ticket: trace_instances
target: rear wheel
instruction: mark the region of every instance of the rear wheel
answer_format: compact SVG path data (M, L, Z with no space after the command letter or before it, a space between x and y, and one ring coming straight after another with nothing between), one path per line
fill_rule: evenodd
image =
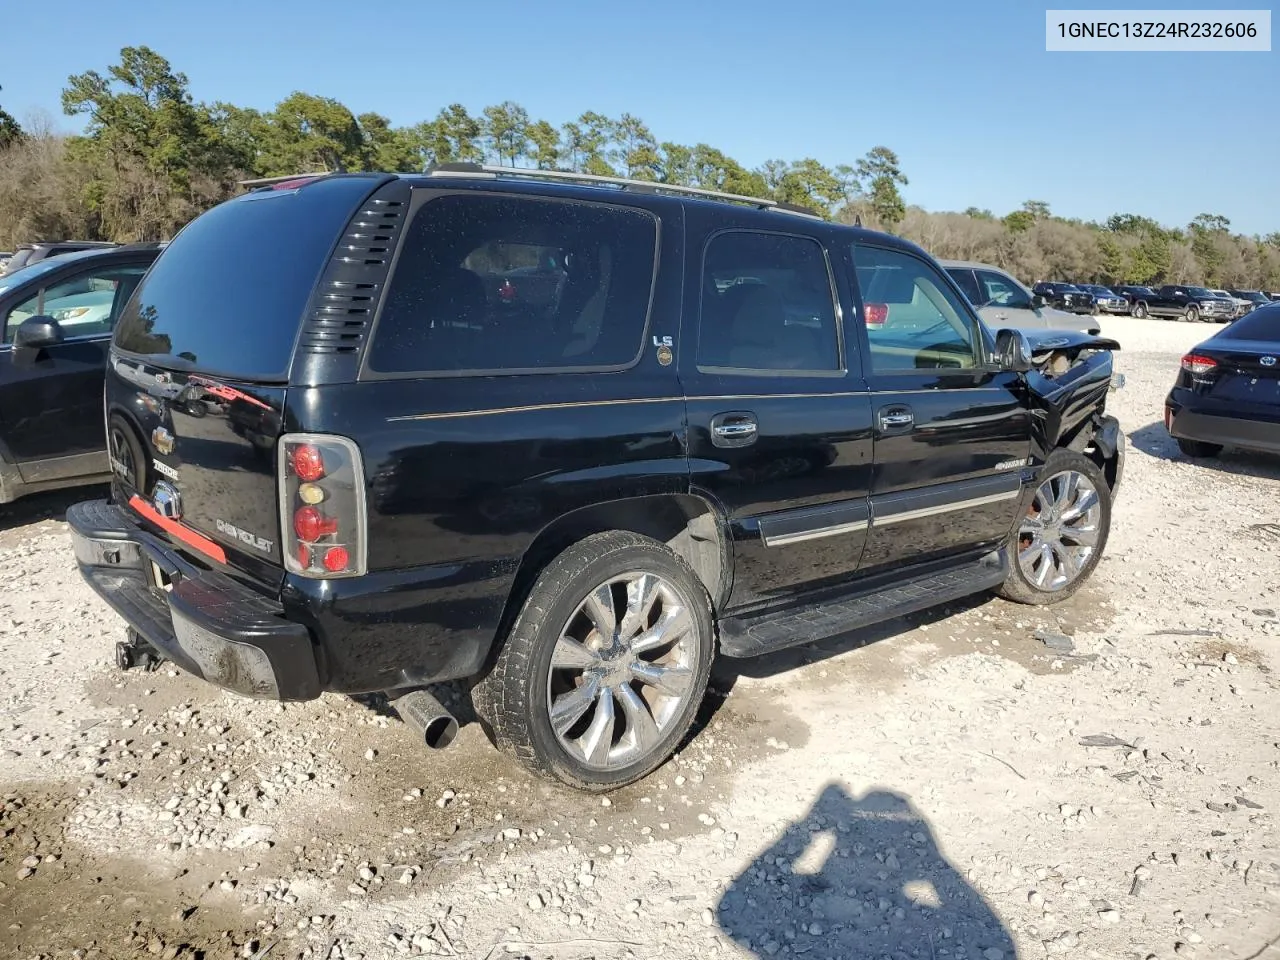
M1193 458L1215 458L1221 451L1223 445L1181 438L1175 438L1178 448L1187 456Z
M1001 596L1017 602L1039 605L1057 603L1073 595L1090 575L1100 559L1108 537L1111 512L1111 491L1102 472L1090 458L1076 452L1060 449L1051 454L1041 472L1039 483L1009 544L1010 569L1006 581L998 590Z
M1135 319L1145 319L1148 315L1147 304L1139 302L1132 306L1132 314Z
M615 531L589 536L562 553L540 573L489 674L472 690L475 707L497 744L534 771L580 789L595 792L611 790L644 777L670 757L690 727L705 690L715 645L710 598L687 564L661 543L632 533Z
M110 418L108 433L109 453L113 471L138 493L144 493L147 473L147 464L140 440L135 430L119 415L114 415Z
M1190 305L1185 309L1184 318L1189 322L1198 322L1200 319L1200 311L1195 305Z

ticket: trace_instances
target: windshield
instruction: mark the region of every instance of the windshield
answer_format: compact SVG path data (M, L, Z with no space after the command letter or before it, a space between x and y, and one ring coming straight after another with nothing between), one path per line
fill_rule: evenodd
M1198 297L1208 298L1212 299L1216 296L1207 289L1202 287L1196 287L1188 286L1186 289L1190 295Z

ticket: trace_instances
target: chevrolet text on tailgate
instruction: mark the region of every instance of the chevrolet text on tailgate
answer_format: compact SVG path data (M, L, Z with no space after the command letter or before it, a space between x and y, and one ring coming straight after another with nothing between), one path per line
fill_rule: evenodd
M129 624L120 665L162 659L244 696L298 700L334 693L385 692L428 746L450 743L458 724L427 688L463 680L493 742L534 770L584 790L605 791L646 776L679 746L703 697L713 656L754 657L988 590L1028 604L1068 598L1093 571L1106 545L1113 497L1122 475L1125 439L1105 409L1116 343L1080 332L988 332L955 282L915 245L764 200L614 179L458 165L415 176L331 175L265 185L199 216L169 245L125 307L111 346L105 416L129 449L107 500L79 504L67 513L82 575Z

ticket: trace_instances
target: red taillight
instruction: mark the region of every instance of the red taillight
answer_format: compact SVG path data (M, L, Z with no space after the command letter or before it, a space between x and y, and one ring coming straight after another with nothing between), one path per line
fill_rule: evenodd
M353 442L343 437L319 434L293 434L280 438L279 458L280 509L283 529L282 550L285 566L290 572L313 578L327 578L362 575L366 567L366 516L363 467L359 450Z
M868 303L864 305L864 317L866 326L882 326L886 323L889 311L888 305L879 303Z
M338 523L337 519L323 515L315 506L304 506L296 511L293 522L294 530L299 540L305 543L314 543L322 537L334 534L338 529Z
M1192 353L1184 356L1181 361L1181 367L1195 376L1203 376L1213 371L1218 365L1218 360L1209 357Z
M293 448L291 455L291 462L295 473L304 483L318 480L324 476L325 471L323 455L316 446L309 444L302 444Z
M498 294L501 299L508 302L514 300L516 293L516 289L509 279L503 281L503 283L498 289Z

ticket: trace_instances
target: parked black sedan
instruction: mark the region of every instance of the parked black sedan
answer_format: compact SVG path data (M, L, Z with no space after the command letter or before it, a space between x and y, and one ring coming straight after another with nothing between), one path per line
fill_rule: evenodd
M1181 360L1181 369L1165 404L1165 426L1186 455L1199 458L1216 456L1225 444L1280 454L1280 303L1255 309L1198 345Z
M107 350L116 317L159 252L162 245L154 243L89 250L47 258L0 278L0 411L0 503L9 502L27 493L103 481L111 476L102 408Z

